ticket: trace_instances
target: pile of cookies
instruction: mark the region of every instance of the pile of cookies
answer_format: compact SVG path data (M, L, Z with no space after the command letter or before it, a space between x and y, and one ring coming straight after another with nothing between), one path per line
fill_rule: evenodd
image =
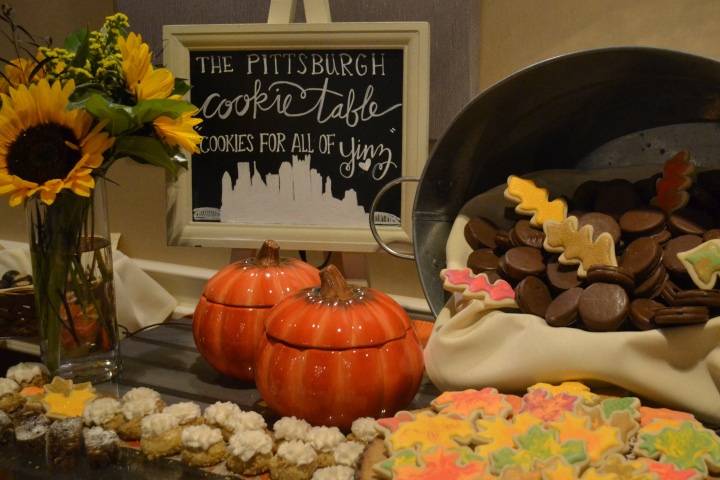
M217 402L204 410L192 401L166 405L158 392L145 387L132 388L119 399L99 394L90 383L77 384L56 376L49 384L49 374L41 363L22 363L8 369L6 377L0 377L0 445L11 442L21 450L39 459L44 457L52 470L70 471L83 456L91 466L98 468L121 461L123 449L139 449L149 461L164 457L174 458L192 467L203 468L212 473L245 478L260 476L274 480L350 480L355 478L366 445L378 435L375 419L361 418L353 422L350 435L346 435L336 427L312 426L304 420L293 417L282 417L270 429L262 415L252 411L244 411L231 402Z
M549 199L550 192L531 181L514 176L509 177L504 196L514 204L505 209L505 217L515 222L509 230L502 230L487 218L471 218L465 226L465 239L473 250L467 259L467 272L444 270L442 274L446 289L504 307L517 306L521 311L543 317L551 327L577 326L593 331L612 331L624 329L648 330L659 327L704 323L720 309L720 290L713 288L720 269L720 228L720 196L720 170L700 172L693 183L693 166L686 151L680 152L666 163L662 173L633 183L627 180L588 181L580 185L569 200L563 198ZM512 287L514 294L500 295L506 285Z
M581 383L567 382L560 385L538 384L531 386L523 397L502 394L493 388L443 393L432 402L432 409L418 412L399 412L394 417L377 420L383 434L386 458L376 463L373 470L381 477L396 480L442 479L447 480L474 479L505 479L660 480L669 479L700 480L720 471L720 438L712 431L703 427L691 414L662 408L644 407L636 397L612 397L597 395Z

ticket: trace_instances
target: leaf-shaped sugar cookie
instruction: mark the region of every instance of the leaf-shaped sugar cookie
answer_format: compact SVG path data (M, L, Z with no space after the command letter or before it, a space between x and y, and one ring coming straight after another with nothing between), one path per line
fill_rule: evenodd
M567 203L562 199L556 199L549 202L549 194L547 189L537 187L533 181L521 178L514 175L510 175L507 180L507 187L504 193L505 198L518 203L515 208L516 213L527 215L532 215L530 222L533 226L541 226L548 221L561 221L566 217L567 211Z
M658 179L656 185L656 196L651 199L651 204L657 206L668 214L682 208L687 204L689 197L687 190L690 186L692 182L691 178L694 168L687 151L681 151L664 163L662 178Z
M602 232L593 242L593 225L585 225L578 229L578 218L571 215L561 222L551 221L544 223L543 228L546 235L543 247L550 252L562 252L558 260L562 264L570 265L578 263L578 276L584 278L591 265L604 265L617 266L614 241L611 235L607 232Z

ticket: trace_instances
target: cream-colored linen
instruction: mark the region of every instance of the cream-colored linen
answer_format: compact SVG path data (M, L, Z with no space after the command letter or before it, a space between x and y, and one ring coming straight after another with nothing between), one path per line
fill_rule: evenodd
M150 324L162 322L171 315L177 304L177 300L173 297L158 283L146 273L130 258L114 249L113 254L114 284L118 324L126 327L131 331ZM24 246L0 250L0 275L7 270L18 270L21 275L30 274L32 269L29 250L26 243Z
M520 391L537 382L558 382L568 380L598 381L613 384L669 407L689 410L704 420L720 425L720 317L713 318L705 325L671 328L642 332L622 332L594 333L571 328L551 328L539 317L520 313L487 310L481 301L472 301L459 312L452 297L437 319L425 353L426 368L430 378L439 389L448 390L490 386L509 391ZM503 218L503 206L512 204L503 198L504 185L500 185L468 201L460 212L451 230L446 248L447 268L464 268L471 250L462 233L469 218L478 214L489 218L503 228L508 228L513 224ZM550 200L562 194L570 197L579 184L589 179L598 180L625 178L631 181L647 177L661 170L661 165L582 172L574 170L541 171L523 177L535 179L539 185L550 189Z
M438 316L425 351L426 371L432 382L441 390L458 390L491 386L503 391L522 391L536 382L555 383L570 380L595 380L619 386L668 407L688 410L703 420L720 425L720 317L714 318L704 325L637 332L618 332L598 333L569 328L550 328L542 318L532 315L485 309L481 301L473 301L457 313L452 298Z

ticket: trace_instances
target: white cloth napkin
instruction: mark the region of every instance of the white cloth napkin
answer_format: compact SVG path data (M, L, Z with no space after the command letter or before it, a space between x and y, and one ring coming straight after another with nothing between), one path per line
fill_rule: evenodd
M131 332L139 328L155 323L163 322L173 311L177 305L177 300L171 295L158 283L146 273L129 257L117 250L113 250L114 284L118 324L124 326ZM31 261L28 246L24 246L0 250L0 275L8 270L17 270L22 275L31 274Z

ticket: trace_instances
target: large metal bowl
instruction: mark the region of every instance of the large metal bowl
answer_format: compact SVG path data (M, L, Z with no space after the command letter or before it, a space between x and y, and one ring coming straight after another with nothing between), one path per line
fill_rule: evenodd
M508 175L553 168L596 168L618 165L660 163L669 157L665 150L675 145L690 150L696 164L720 167L720 62L684 53L650 48L628 47L588 51L562 56L536 64L516 73L477 96L456 118L438 142L427 163L419 183L413 210L413 242L418 271L425 294L436 316L446 300L438 274L445 264L445 247L452 224L461 207L471 198L505 181Z

